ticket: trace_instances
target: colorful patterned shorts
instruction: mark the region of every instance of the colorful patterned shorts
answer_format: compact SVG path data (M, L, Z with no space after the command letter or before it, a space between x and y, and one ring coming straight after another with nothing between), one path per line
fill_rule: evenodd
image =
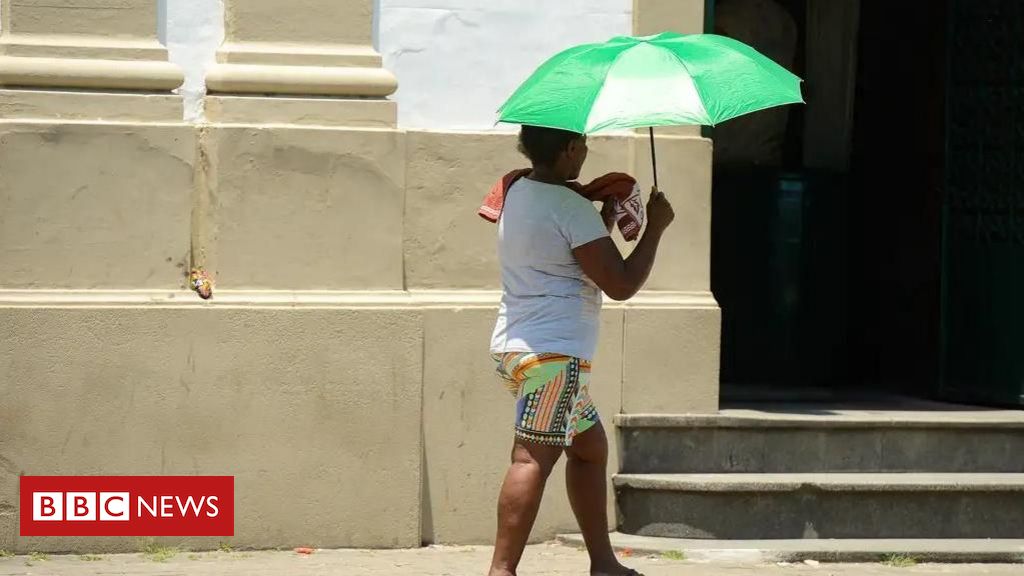
M599 423L599 417L589 393L590 362L577 358L556 354L523 353L513 352L493 355L494 360L498 363L497 372L505 382L509 390L516 398L516 437L522 440L549 445L570 446L575 436Z

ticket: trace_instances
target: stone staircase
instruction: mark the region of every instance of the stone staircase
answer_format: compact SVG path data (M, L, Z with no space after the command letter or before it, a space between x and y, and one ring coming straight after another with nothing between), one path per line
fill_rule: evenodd
M939 404L928 410L818 409L810 406L724 410L715 415L623 415L618 418L621 472L614 477L619 513L619 531L628 535L701 540L952 539L1024 539L1024 411L961 409Z

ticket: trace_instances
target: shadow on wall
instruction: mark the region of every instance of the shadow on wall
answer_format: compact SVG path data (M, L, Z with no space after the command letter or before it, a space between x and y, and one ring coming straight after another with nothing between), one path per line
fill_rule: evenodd
M374 49L379 52L381 51L379 38L380 30L381 0L373 0L372 31L372 44Z
M158 39L160 43L166 46L167 44L167 0L157 0L158 30Z

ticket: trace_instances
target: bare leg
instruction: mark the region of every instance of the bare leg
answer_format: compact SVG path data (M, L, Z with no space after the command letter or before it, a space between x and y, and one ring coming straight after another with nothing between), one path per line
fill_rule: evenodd
M602 425L599 423L590 429L576 436L572 446L566 449L568 460L566 470L566 482L569 499L587 547L590 558L592 575L627 575L633 573L619 563L610 544L607 513L607 481L606 474L608 451L607 438Z
M562 452L562 446L549 446L522 441L517 439L512 452L512 462L503 482L498 504L498 526L494 554L489 576L514 576L538 512L547 478Z

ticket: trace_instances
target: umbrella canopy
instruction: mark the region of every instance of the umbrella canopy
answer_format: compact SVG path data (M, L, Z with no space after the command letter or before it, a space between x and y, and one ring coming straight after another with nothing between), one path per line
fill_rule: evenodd
M616 37L605 43L579 45L557 54L542 65L518 88L499 110L499 122L558 128L581 133L590 133L602 130L675 125L713 125L741 115L775 106L803 102L799 78L746 44L723 36L704 34L683 35L667 32L647 37Z

